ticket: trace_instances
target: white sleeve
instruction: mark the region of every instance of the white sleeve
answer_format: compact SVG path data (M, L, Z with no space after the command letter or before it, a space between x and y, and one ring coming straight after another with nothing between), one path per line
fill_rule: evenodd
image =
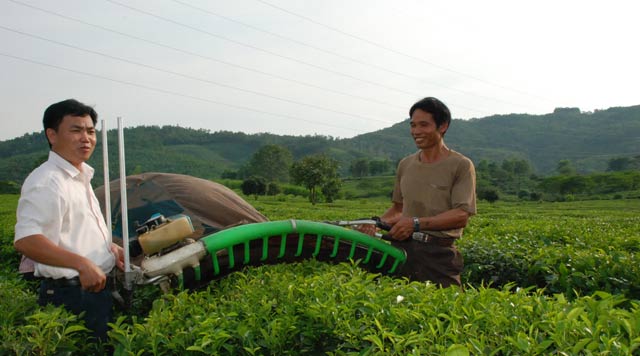
M16 214L17 220L15 227L14 242L27 236L38 234L42 234L56 243L58 233L51 233L60 230L61 225L62 205L59 192L54 191L53 187L47 186L34 186L23 189L18 205Z

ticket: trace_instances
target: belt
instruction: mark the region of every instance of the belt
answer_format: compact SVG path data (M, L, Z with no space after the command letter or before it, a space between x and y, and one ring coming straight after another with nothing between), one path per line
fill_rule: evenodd
M431 235L421 232L416 232L412 234L412 239L426 244L433 244L447 247L452 246L455 240L454 238L447 238L439 237Z
M65 278L54 279L52 278L43 278L42 280L45 285L51 287L76 287L81 285L80 281L78 277L74 277L69 279Z

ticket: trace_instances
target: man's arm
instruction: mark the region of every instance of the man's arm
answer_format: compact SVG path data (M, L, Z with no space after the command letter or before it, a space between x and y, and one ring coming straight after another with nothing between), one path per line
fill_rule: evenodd
M102 270L91 261L84 257L66 250L58 246L53 243L43 235L38 234L24 237L14 242L14 246L17 251L36 262L58 267L62 267L74 269L78 271L81 285L85 289L92 292L97 292L103 289L106 284L106 276Z
M118 245L114 243L112 243L110 247L111 251L115 257L116 261L116 267L121 270L124 271L124 252L123 248Z
M393 204L390 208L386 210L380 218L383 222L387 224L392 226L400 219L402 211L403 204L401 203L393 202ZM371 236L374 236L377 230L375 225L361 225L357 230Z
M396 224L402 216L403 204L404 203L397 202L393 202L393 205L380 217L382 221L392 226Z
M431 217L419 217L420 227L421 230L431 230L435 231L462 228L466 227L470 214L466 211L459 208L446 211ZM413 218L400 216L396 223L393 226L389 234L398 240L404 240L410 237L414 231L414 225Z

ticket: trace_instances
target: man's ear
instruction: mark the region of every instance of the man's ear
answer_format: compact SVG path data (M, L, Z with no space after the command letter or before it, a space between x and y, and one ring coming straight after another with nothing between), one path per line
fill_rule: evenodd
M57 132L52 128L47 128L45 132L47 138L50 144L53 144L55 141L57 137Z
M438 131L442 134L440 135L444 135L448 129L449 123L443 123L439 128L438 126Z

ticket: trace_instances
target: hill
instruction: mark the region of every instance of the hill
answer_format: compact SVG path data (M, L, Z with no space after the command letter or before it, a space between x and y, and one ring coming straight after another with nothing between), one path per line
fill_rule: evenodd
M559 160L568 159L582 173L604 171L611 158L636 156L640 154L640 106L612 108L593 112L582 112L577 108L560 108L547 115L510 114L467 120L453 120L445 139L450 147L470 157L476 164L482 160L498 161L515 158L528 160L539 175L552 174ZM338 160L345 175L351 162L357 158L388 159L394 162L417 149L409 137L408 119L387 128L347 139L322 136L284 136L269 134L248 134L234 132L199 130L174 126L142 126L125 129L127 174L151 171L187 174L209 179L217 178L226 170L237 170L264 144L278 144L288 148L296 159L311 154L324 153ZM0 181L22 182L28 173L47 157L48 147L43 133L30 133L18 138L0 142ZM109 136L110 168L114 176L117 172L117 133L111 129ZM100 143L90 163L97 169L96 183L100 183L102 175L102 148Z
M481 160L498 161L515 158L528 160L538 174L546 175L553 173L559 160L567 159L574 163L579 172L586 173L606 170L609 158L635 156L640 154L640 105L631 107L621 107L582 113L578 108L558 108L552 114L540 115L515 114L505 115L496 115L479 119L463 120L454 120L445 137L448 146L465 154L477 164ZM391 158L397 158L415 150L413 143L408 137L408 120L383 130L354 137L350 143L364 152L378 153Z

